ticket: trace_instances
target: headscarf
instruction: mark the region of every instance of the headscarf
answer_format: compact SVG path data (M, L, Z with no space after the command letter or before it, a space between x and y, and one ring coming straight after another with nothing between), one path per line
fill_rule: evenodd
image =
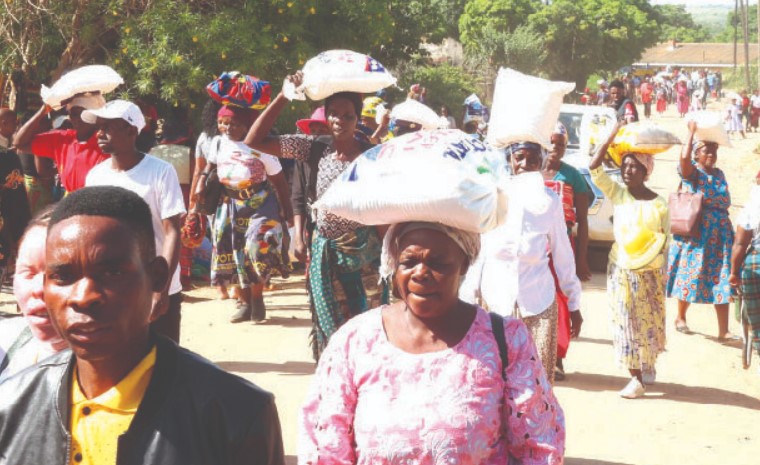
M518 151L523 150L537 152L540 154L542 161L546 159L548 152L540 144L532 142L519 142L508 145L505 150L506 151L507 159L510 159L512 154Z
M654 167L654 156L650 155L635 153L629 153L623 156L623 160L626 156L631 156L635 158L638 162L644 166L646 170L646 175L643 181L648 181L653 171Z
M474 263L480 251L480 234L469 232L463 230L438 223L426 222L406 222L392 225L387 232L383 241L383 246L381 255L380 274L381 278L385 280L390 279L398 266L398 261L400 253L399 246L401 239L407 234L413 231L423 229L441 232L447 236L457 244L464 253L468 259L470 264Z
M86 110L94 110L99 109L105 106L106 102L104 97L100 94L84 94L75 97L70 100L66 105L66 110L70 112L72 108L76 107L80 107Z
M257 110L247 108L237 107L229 105L223 105L219 110L217 114L217 118L226 117L238 117L248 125L250 126L255 120L259 116L259 111Z

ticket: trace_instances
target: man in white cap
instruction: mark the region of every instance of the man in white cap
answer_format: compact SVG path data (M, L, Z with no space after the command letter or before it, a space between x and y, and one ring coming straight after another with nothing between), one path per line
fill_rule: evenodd
M86 179L86 186L118 186L137 193L149 206L152 214L157 252L168 262L172 276L167 288L161 293L157 293L154 299L154 312L163 315L151 325L153 330L179 343L182 293L178 263L180 246L180 218L186 211L178 178L173 165L137 150L136 141L139 133L145 125L145 120L139 107L130 101L114 100L99 109L84 111L81 116L82 120L97 127L97 142L101 150L112 157L91 169Z
M64 104L73 129L42 132L45 128L44 121L53 109L45 104L14 136L14 145L20 153L31 153L38 157L52 159L56 164L62 185L67 192L72 192L84 186L86 177L91 168L108 158L98 146L95 126L84 122L81 118L82 111L101 108L106 103L101 94L83 94L74 97ZM36 163L40 175L46 175L45 171L50 169L37 158Z

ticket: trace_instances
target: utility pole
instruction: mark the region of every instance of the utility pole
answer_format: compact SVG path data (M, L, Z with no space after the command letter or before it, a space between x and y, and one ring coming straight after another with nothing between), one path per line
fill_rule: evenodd
M744 51L745 57L744 62L746 87L749 92L751 92L751 76L749 66L749 28L748 24L749 22L749 0L740 0L742 3L742 17L744 36Z
M738 30L738 10L739 0L735 0L735 8L733 20L734 31L733 52L733 57L734 71L736 71L738 58L737 57Z

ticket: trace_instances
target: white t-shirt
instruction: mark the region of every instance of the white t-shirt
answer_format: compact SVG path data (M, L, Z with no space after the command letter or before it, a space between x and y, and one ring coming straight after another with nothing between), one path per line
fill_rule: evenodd
M754 108L760 108L760 95L752 95L750 98L751 106Z
M257 184L266 180L268 176L272 176L281 173L282 169L279 159L275 156L254 150L241 141L231 141L227 135L213 137L207 156L207 162L217 164L217 173L221 183L227 186L243 190L253 184Z
M148 204L151 210L157 254L161 254L165 237L162 225L163 220L186 212L183 198L176 172L170 164L147 154L143 159L129 171L119 171L113 168L113 161L109 159L102 162L91 169L86 178L85 186L114 186L121 187L136 193ZM169 295L174 295L182 290L179 265L176 267L169 289Z

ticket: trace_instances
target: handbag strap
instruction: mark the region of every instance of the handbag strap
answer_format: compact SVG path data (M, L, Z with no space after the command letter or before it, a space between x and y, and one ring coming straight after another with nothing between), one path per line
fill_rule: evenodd
M494 312L489 312L492 327L492 331L498 347L501 363L501 372L503 380L506 381L506 376L505 372L508 365L508 351L504 331L504 319L498 314Z

